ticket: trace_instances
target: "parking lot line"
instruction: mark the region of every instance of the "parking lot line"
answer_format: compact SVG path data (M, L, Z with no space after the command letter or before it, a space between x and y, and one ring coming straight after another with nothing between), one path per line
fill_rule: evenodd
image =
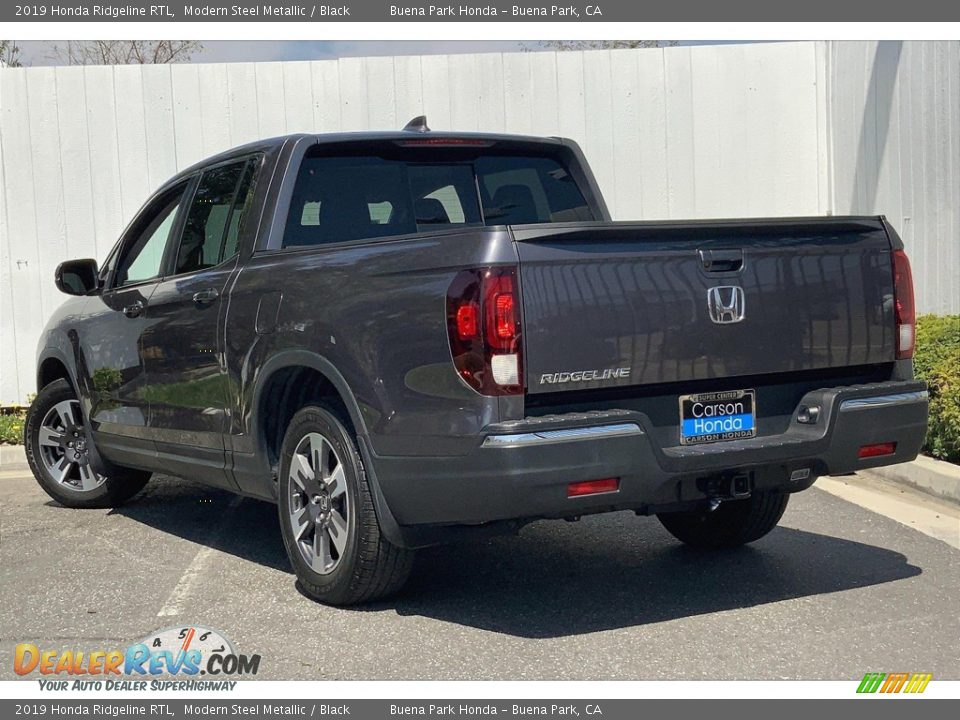
M157 617L174 617L181 614L184 601L188 598L195 584L205 573L207 564L212 557L218 554L225 554L214 547L212 542L197 552L183 573L157 614ZM223 531L233 511L239 506L243 499L241 496L235 496L227 506L227 511L218 525L212 529L210 540L215 540Z

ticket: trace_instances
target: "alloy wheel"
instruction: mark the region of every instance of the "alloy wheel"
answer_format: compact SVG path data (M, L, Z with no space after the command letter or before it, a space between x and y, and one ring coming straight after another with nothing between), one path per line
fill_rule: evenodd
M60 402L53 406L45 415L39 427L39 443L41 460L47 473L62 487L77 492L86 492L97 490L107 478L95 472L91 466L87 436L83 423L83 418L79 402L74 399Z
M302 438L296 447L290 462L288 509L291 528L295 543L304 561L318 574L328 574L335 570L346 552L351 506L346 486L345 468L341 458L330 442L320 433L309 433Z

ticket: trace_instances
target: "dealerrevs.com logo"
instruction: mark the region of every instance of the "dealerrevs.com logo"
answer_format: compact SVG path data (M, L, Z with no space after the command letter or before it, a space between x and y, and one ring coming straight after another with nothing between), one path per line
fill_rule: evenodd
M144 690L147 685L146 680L130 680L128 678L169 676L187 678L191 682L151 680L150 689L232 689L236 681L219 680L225 677L257 675L262 657L258 654L247 655L237 653L228 639L218 631L200 626L167 628L153 633L124 649L97 649L90 651L74 649L43 649L32 643L20 643L15 647L14 672L20 676L28 676L35 673L43 677L40 681L43 689L58 690L73 689ZM204 681L195 681L198 676L206 676Z

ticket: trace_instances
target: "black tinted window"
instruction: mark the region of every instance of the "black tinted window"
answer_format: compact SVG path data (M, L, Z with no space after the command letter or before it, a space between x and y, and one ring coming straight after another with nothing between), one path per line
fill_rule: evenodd
M519 156L482 156L476 160L475 166L482 200L484 217L487 225L562 222L595 219L574 179L565 167L552 158Z
M227 226L221 254L221 262L234 256L239 251L239 233L245 218L252 206L254 194L257 171L260 163L258 159L252 159L247 163L237 191L235 200L229 222Z
M410 164L408 168L410 186L418 230L422 230L437 226L463 224L481 224L482 220L480 209L476 199L476 187L472 165L466 164L450 164L424 165Z
M545 157L497 156L465 157L461 160L430 162L367 156L307 157L301 165L286 224L283 247L304 246L422 232L447 226L479 224L497 225L594 219L573 178L558 161Z
M185 224L175 264L175 274L187 273L216 266L236 253L241 219L250 188L251 174L248 161L218 167L204 172L197 187Z
M295 188L284 240L284 246L313 245L415 232L416 228L411 205L405 164L368 157L327 157L304 159Z
M284 246L300 246L406 234L440 226L481 222L472 167L464 164L415 164L373 157L324 157L306 159L301 167L293 197L284 238Z

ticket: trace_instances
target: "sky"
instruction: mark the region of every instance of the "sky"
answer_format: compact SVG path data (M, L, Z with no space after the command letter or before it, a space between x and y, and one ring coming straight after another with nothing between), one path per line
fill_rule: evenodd
M424 41L399 40L389 41L204 41L204 52L193 57L192 62L219 62L317 60L357 56L440 54L519 51L525 49L537 49L537 41ZM51 43L44 41L19 41L23 63L35 66L57 64L51 56Z
M391 41L226 41L204 41L204 51L194 56L191 61L208 63L221 62L307 60L318 60L357 56L449 54L459 53L512 52L542 49L537 40L523 41L470 41L456 40L434 41L401 40ZM52 41L18 41L24 65L53 65L58 63L51 55ZM706 43L680 41L681 45Z

